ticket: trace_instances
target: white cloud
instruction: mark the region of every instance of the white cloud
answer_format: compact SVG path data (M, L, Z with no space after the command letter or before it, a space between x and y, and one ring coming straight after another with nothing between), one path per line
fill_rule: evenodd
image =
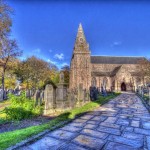
M55 61L50 60L52 59L48 59L47 61L55 65L57 65L57 62Z
M65 62L61 64L62 67L67 65L69 64Z
M54 57L55 58L59 60L64 60L64 54L62 53L60 54L55 54Z
M60 69L65 66L69 64L65 62L61 63L57 63L57 67Z
M41 49L39 48L37 48L32 51L35 53L40 53L41 51Z

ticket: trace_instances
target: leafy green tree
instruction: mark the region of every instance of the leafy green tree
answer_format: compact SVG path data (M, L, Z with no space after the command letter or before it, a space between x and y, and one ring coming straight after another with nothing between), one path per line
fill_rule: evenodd
M18 80L20 80L25 86L25 88L39 88L43 87L43 86L47 80L55 81L55 77L56 77L58 71L57 71L56 67L49 63L41 59L35 57L35 56L31 56L33 57L28 58L24 61L21 62L18 66L15 71L15 73L17 76Z
M69 83L69 73L70 69L68 65L66 65L61 68L61 69L64 73L64 79L65 83Z
M10 39L10 35L11 31L12 22L11 18L12 10L3 0L0 0L0 67L1 81L3 91L5 88L5 78L6 72L8 68L8 64L9 64L14 61L13 60L19 56L20 56L21 52L18 47L16 41L14 39Z

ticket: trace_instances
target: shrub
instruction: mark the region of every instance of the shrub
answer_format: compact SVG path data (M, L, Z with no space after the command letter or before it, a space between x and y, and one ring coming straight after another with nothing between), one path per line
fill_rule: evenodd
M25 93L23 93L19 96L16 96L12 94L9 95L9 98L11 103L10 107L5 108L6 118L12 120L21 120L34 117L34 116L38 116L38 115L42 114L43 109L42 106L35 106L35 101L31 99L26 98Z
M10 108L12 107L8 108L5 108L5 111L7 119L16 120L20 120L28 118L31 118L33 115L31 111L28 111L22 108L23 107Z

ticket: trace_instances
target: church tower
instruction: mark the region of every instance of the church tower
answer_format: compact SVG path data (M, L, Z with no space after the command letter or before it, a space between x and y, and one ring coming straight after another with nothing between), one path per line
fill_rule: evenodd
M83 29L81 24L79 24L78 32L77 35L74 48L72 57L70 67L70 80L69 87L70 89L77 88L81 83L83 87L83 88L88 90L91 84L91 68L90 63L91 65L90 58L90 54L89 45L86 41L85 35L84 34Z

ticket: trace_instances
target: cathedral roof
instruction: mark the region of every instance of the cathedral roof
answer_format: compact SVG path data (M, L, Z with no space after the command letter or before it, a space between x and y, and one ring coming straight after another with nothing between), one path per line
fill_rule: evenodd
M113 76L117 74L116 73L120 70L121 66L117 66L119 67L114 67L116 68L112 71L111 75Z
M120 56L91 56L91 63L98 64L138 64L139 61L145 59L144 57L134 57L128 56L124 57Z

